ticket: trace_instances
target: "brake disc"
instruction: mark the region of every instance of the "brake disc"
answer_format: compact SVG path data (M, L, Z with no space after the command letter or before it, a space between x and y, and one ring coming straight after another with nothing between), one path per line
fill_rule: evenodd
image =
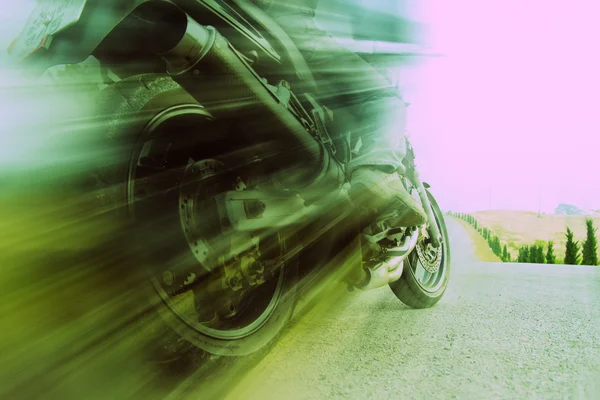
M432 274L437 272L441 266L442 256L442 247L440 246L436 248L430 243L425 244L421 240L416 246L418 257L424 269L428 272Z

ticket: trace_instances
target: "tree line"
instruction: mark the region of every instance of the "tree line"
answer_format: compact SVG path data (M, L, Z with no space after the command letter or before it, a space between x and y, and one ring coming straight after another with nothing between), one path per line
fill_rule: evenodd
M574 239L573 232L567 227L566 239L567 237L565 257L564 263L571 265L598 265L599 263L597 251L598 242L595 234L597 230L594 226L592 219L585 219L586 229L586 238L580 248L580 243ZM581 249L581 258L579 253Z
M447 214L463 220L468 223L487 241L488 245L494 254L500 258L504 262L512 262L512 257L510 252L509 252L506 244L502 245L499 236L486 227L484 227L471 215L467 213L456 213L450 212Z
M592 219L587 218L585 221L586 227L586 240L581 244L574 239L573 233L567 226L566 237L566 243L564 264L573 265L599 265L597 250L598 250L598 240L596 236L596 229ZM537 240L535 244L529 245L523 245L518 248L518 255L515 261L519 263L536 263L555 264L556 260L553 241L543 242ZM472 215L465 213L448 212L448 215L461 219L470 224L483 238L487 240L489 246L493 253L499 257L503 262L511 262L511 253L508 251L506 243L502 246L499 237L487 228L482 226Z

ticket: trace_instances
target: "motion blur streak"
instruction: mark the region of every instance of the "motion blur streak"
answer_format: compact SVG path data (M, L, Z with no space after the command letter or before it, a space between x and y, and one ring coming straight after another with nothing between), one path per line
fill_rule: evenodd
M227 358L209 357L194 352L180 359L162 360L155 355L164 347L190 348L171 335L156 321L144 295L144 278L135 273L135 255L121 245L127 232L125 227L95 215L89 199L74 194L18 189L3 197L0 227L3 238L0 248L2 271L0 283L2 287L0 345L0 397L19 399L41 398L50 399L84 398L89 399L124 398L156 399L164 398L170 393L171 398L185 398L188 390L203 394L203 398L210 393L220 397L236 383L241 381L257 359L249 358L233 362ZM343 301L346 288L338 283L344 259L336 259L337 272L328 276L297 308L295 321L299 321L317 304L315 296L319 295L318 307L329 307Z
M89 165L104 157L103 149L94 147L93 137L86 136L104 123L94 108L93 98L98 90L106 87L94 59L78 65L53 67L40 79L24 79L5 70L0 80L0 105L2 114L0 131L0 399L126 399L199 398L223 397L231 391L252 397L244 389L258 358L252 357L237 359L209 356L183 341L162 325L147 301L148 279L141 274L139 249L130 245L130 233L126 221L113 218L98 207L94 186L87 186ZM345 301L347 290L342 281L347 272L349 250L341 253L318 275L311 273L300 282L302 300L296 308L291 330L299 320L317 318L323 308L330 312ZM361 44L371 48L398 49L385 38ZM332 27L340 22L340 14L326 14ZM158 232L157 241L166 236L169 232ZM307 283L312 284L310 292L303 290ZM381 24L374 33L382 34ZM341 41L348 35L340 34Z
M12 111L3 115L2 143L3 147L0 204L0 267L0 398L24 399L43 398L130 399L197 398L187 392L202 393L204 398L222 397L251 370L257 358L250 357L236 360L225 357L208 356L177 338L161 324L147 300L147 278L140 273L137 249L126 246L130 232L124 221L113 218L98 207L93 188L81 189L82 175L91 159L101 156L101 150L81 146L82 140L78 135L92 130L100 124L89 100L102 83L90 78L86 68L59 68L55 83L49 82L44 86L19 83L3 88L3 102ZM343 268L345 257L343 252L320 276L308 275L301 284L311 281L317 286L303 295L303 300L296 309L295 322L316 315L319 309L342 303L348 290L340 282L347 271ZM60 85L60 79L72 79L82 70L81 80ZM162 359L165 348L176 348L171 359ZM324 232L314 232L315 239Z

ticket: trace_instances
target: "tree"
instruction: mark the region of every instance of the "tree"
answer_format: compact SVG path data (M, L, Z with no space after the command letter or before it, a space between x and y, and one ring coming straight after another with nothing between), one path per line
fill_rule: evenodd
M542 244L541 244L536 247L538 247L537 252L537 262L541 264L542 264L546 263L546 259L544 253L544 249Z
M596 228L594 227L593 220L587 217L585 221L586 227L586 239L582 247L582 265L598 265L597 247Z
M530 247L530 251L529 262L532 263L537 263L541 264L545 263L545 259L543 246L539 244L534 244L534 245Z
M546 256L546 263L549 264L555 264L556 260L553 249L554 244L552 241L548 241Z
M506 244L503 247L502 256L502 260L505 262L510 261L510 259Z
M538 263L539 261L539 247L535 245L532 245L529 249L529 262L532 263Z
M529 247L526 245L524 245L519 248L519 253L518 257L517 262L522 263L526 263L530 262L529 255Z
M502 249L499 238L498 236L494 236L494 250L496 255L500 257L502 256Z
M499 256L500 258L501 254L501 249L499 239L496 235L495 235L488 237L488 242L489 246L495 255Z
M579 253L578 255L579 250L578 241L574 241L573 233L567 226L566 240L567 238L566 246L564 263L568 265L575 265L579 264Z
M533 245L529 247L529 253L528 262L531 263L537 263L538 258L537 253L537 246Z

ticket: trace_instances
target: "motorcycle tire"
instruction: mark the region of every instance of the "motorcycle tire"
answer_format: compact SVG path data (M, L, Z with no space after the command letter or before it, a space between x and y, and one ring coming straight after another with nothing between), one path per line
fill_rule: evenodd
M96 105L96 119L100 128L92 143L98 154L96 157L98 161L92 169L96 195L100 208L121 219L127 219L134 235L144 235L136 225L127 211L127 205L131 198L129 191L131 186L128 182L131 177L131 169L134 147L148 125L167 110L193 108L200 117L210 120L208 113L184 90L168 76L156 74L145 74L127 78L112 84L100 91ZM169 344L161 345L173 353L187 352L192 348L217 356L245 356L267 348L276 340L291 316L295 301L295 281L297 274L297 260L286 264L281 280L281 295L265 321L259 328L244 336L227 339L198 331L180 316L175 314L172 307L167 306L165 299L159 295L156 285L149 282L146 286L153 312L158 314L173 335ZM164 336L164 330L156 329L160 334Z
M389 285L396 297L405 304L413 308L418 309L428 308L433 306L440 301L446 290L449 281L451 259L450 252L450 247L446 225L441 211L433 196L428 191L427 194L432 207L434 217L442 237L442 242L439 256L441 258L437 272L431 274L425 270L422 263L429 261L421 259L422 255L415 249L412 253L405 261L404 270L400 279L394 282Z

